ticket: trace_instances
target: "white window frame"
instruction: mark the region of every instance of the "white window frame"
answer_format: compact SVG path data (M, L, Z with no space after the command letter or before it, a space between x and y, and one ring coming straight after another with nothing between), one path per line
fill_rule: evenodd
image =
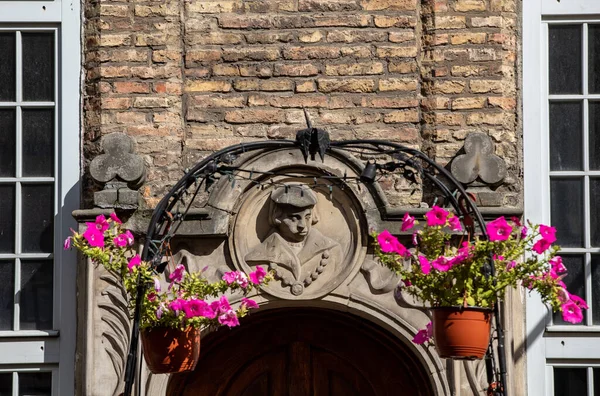
M548 110L547 20L565 22L570 21L584 22L600 20L600 2L585 0L551 1L542 0L529 0L523 4L523 125L525 210L525 217L535 223L550 223L550 200ZM526 327L527 396L554 396L553 367L600 367L600 339L597 335L599 328L590 326L553 326L549 328L551 316L547 307L542 304L538 296L532 294L527 297ZM589 273L586 273L586 292L588 299L591 295ZM589 230L589 219L585 219L587 226Z
M76 229L77 225L71 215L80 205L81 136L81 16L80 1L53 0L49 1L0 1L0 30L55 30L57 37L56 55L57 80L56 111L55 168L54 185L55 189L54 248L54 300L53 331L0 331L0 372L52 371L52 396L71 395L75 394L75 377L76 303L76 272L77 258L75 252L63 252L62 241L70 234L69 228ZM18 376L13 374L13 384ZM15 386L12 394L17 395Z

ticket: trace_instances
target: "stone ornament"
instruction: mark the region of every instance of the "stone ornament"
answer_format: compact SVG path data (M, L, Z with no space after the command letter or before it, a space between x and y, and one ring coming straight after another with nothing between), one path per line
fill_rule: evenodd
M94 202L96 206L105 208L110 207L115 207L123 209L133 209L137 208L139 194L136 190L142 185L145 179L145 168L143 158L133 152L133 141L128 135L121 133L114 133L103 137L102 142L104 153L93 159L90 165L90 173L93 179L104 185L104 190L94 193Z
M235 266L240 270L251 271L259 265L275 272L275 281L265 288L266 292L280 298L295 299L312 299L329 293L342 283L353 271L360 248L358 244L360 230L359 221L355 214L358 213L345 191L332 186L331 193L324 187L311 188L307 183L282 178L271 188L255 188L245 194L238 213L233 224L230 240L230 248Z
M491 185L499 183L505 178L507 171L506 165L503 159L494 154L494 146L490 137L483 133L472 133L467 136L464 146L465 154L457 156L452 163L451 168L452 174L462 183L466 184L471 183L479 177L484 182Z

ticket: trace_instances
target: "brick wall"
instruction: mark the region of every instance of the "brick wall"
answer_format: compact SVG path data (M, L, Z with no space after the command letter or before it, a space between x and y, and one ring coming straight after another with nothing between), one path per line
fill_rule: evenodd
M480 130L489 133L497 143L497 153L506 157L511 175L507 184L498 191L504 204L516 206L520 201L520 147L516 106L517 88L517 13L514 0L265 0L129 2L105 0L87 3L85 30L86 95L85 100L85 154L87 161L97 152L99 136L122 131L133 137L148 166L148 181L143 191L150 207L182 174L183 169L194 164L208 152L239 142L260 139L292 138L305 124L302 108L308 109L314 125L327 128L334 139L361 138L386 138L425 150L437 160L445 164L458 152L467 133ZM408 197L405 182L386 181L392 203L399 204Z

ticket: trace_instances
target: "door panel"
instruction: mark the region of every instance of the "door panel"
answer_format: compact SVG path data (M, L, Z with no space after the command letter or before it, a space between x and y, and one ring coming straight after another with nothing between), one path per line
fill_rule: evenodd
M282 309L256 313L247 318L238 329L220 329L203 340L201 360L194 372L172 376L167 395L178 396L350 396L429 395L433 393L427 374L416 358L405 344L366 320L347 314L334 311L299 309Z

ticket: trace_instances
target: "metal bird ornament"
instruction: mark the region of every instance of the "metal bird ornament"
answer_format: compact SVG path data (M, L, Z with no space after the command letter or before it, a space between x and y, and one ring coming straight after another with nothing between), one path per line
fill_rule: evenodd
M306 164L310 153L311 160L314 160L317 152L323 162L324 160L325 153L330 146L330 138L328 132L322 129L313 128L306 110L304 108L304 112L308 128L298 131L296 135L296 142L301 150Z

